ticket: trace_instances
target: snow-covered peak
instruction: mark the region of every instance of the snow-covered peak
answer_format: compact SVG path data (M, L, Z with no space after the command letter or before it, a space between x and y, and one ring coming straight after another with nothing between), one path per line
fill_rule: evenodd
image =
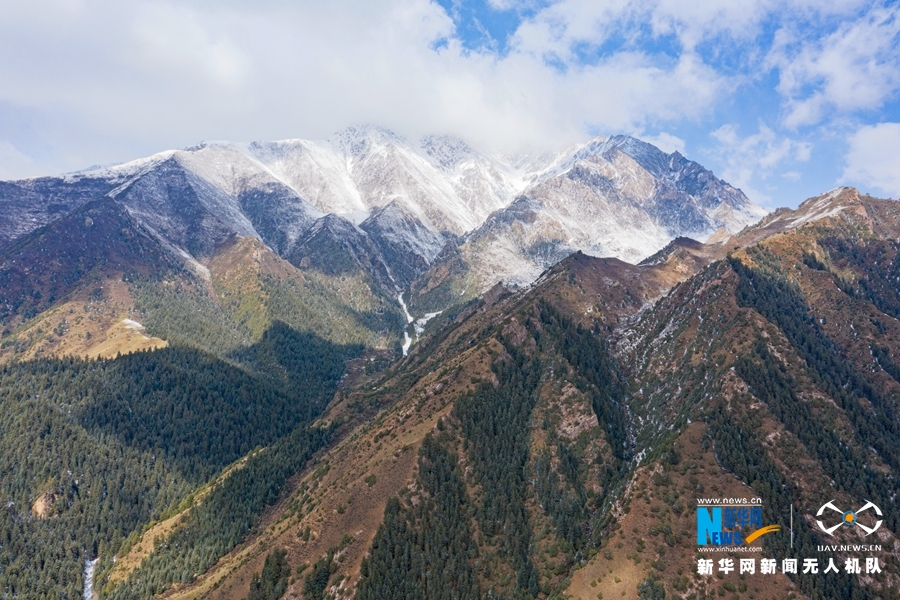
M578 163L596 157L611 158L613 150L617 150L629 156L635 160L656 177L664 176L667 172L664 167L670 156L653 145L624 134L610 137L598 136L585 143L574 146L560 153L556 158L541 175L540 179L547 179L553 176L566 172Z
M411 149L409 142L401 136L385 128L370 124L359 124L350 126L331 135L325 141L346 157L359 157L374 149L390 147L406 147Z
M827 217L831 217L859 203L859 192L855 188L843 186L831 190L822 195L805 200L796 210L785 214L779 218L789 222L788 229L794 229L808 223L817 221Z
M369 211L352 176L346 158L335 150L330 143L292 139L273 142L254 142L246 145L246 151L303 198L321 212L339 214L357 223L364 219Z
M419 142L419 148L432 162L435 166L444 171L451 172L464 161L476 160L480 156L468 143L457 137L446 135L429 135L421 138Z
M178 150L166 150L147 157L126 162L103 166L94 166L87 169L64 174L61 178L65 183L73 183L83 179L106 179L119 182L134 178L142 173L146 172L165 161L170 159Z

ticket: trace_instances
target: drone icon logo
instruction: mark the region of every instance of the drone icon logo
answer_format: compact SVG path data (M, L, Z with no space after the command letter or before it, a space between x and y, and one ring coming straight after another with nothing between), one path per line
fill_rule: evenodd
M815 516L821 517L827 508L842 515L841 522L831 527L826 527L821 520L817 520L818 527L824 532L829 535L833 535L836 530L842 526L851 526L856 525L866 532L865 537L871 534L879 529L883 521L879 518L873 527L868 527L860 523L858 519L859 514L871 508L874 510L878 517L882 517L882 512L880 508L868 500L863 507L856 511L844 511L835 506L832 500L821 506Z

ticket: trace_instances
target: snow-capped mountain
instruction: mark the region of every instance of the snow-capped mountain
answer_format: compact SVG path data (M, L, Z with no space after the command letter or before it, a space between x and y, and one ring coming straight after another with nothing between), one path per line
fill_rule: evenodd
M372 211L393 203L433 232L455 236L474 229L492 212L508 205L513 196L525 187L516 170L498 159L474 149L460 139L444 136L426 136L417 146L387 130L372 126L354 126L341 131L323 141L288 140L277 142L255 142L247 145L246 151L320 211L340 215L360 224Z
M630 137L597 138L552 155L505 156L482 151L452 136L427 136L415 142L376 126L353 126L321 141L292 140L247 143L211 142L118 165L48 178L0 183L0 246L51 222L93 199L107 197L120 204L141 226L175 254L199 268L234 236L253 236L296 265L354 263L394 294L407 288L430 268L441 277L465 277L469 294L479 294L499 280L522 284L532 282L544 269L574 251L638 262L679 235L703 239L719 228L734 232L765 214L741 193L696 163ZM316 244L326 238L334 256L323 256ZM436 265L451 255L459 268Z
M676 153L666 154L653 146L627 136L598 138L547 160L544 169L528 176L531 184L511 205L491 215L479 228L467 234L454 252L445 253L413 287L412 306L423 311L437 308L454 299L480 294L498 281L516 285L528 285L546 269L577 250L593 256L611 256L635 263L659 250L674 238L684 236L704 241L719 228L734 233L765 215L765 211L751 203L741 191L716 178L710 171Z

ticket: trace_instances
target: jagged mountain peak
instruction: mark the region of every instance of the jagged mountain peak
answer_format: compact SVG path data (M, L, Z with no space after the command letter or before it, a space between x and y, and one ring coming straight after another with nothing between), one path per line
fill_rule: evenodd
M468 143L458 137L447 135L430 135L420 138L419 147L433 162L439 168L446 171L452 171L461 163L468 160L477 159L480 155Z
M353 222L338 215L332 214L326 214L320 218L309 228L308 233L312 233L320 230L325 229L334 234L338 235L350 232L358 233L362 233L360 229Z
M172 149L156 153L150 156L121 163L114 163L109 165L93 166L83 170L64 174L59 178L66 183L76 183L85 179L104 179L119 182L123 182L151 169L155 166L173 157L179 150ZM53 179L49 177L44 179Z
M395 146L400 146L412 149L409 142L402 136L386 128L371 124L355 124L341 130L328 137L325 141L348 157L358 157L375 148L381 148Z
M594 157L600 157L609 158L611 151L618 150L633 158L643 165L644 161L649 164L664 162L669 156L653 145L626 135L616 135L614 136L597 136L585 143L577 145L562 152L557 163L548 171L547 176L564 172L579 162ZM662 171L662 169L654 169L653 171Z
M225 140L203 140L198 143L184 148L181 151L188 152L194 152L212 147L221 146L234 146L236 143Z
M577 249L593 256L611 256L635 263L654 254L679 235L704 240L720 228L734 234L766 214L740 191L715 177L712 172L676 153L668 154L654 146L627 135L598 137L547 160L544 169L529 176L531 184L513 202L488 217L479 228L465 235L459 253L445 255L425 277L429 283L417 289L411 303L423 310L435 310L446 298L481 294L498 280L526 285L547 268ZM427 297L436 294L437 303Z
M799 214L820 215L824 209L829 212L836 209L842 210L851 206L858 206L861 200L861 196L857 188L846 186L841 186L828 191L821 195L809 198L802 202L795 211Z

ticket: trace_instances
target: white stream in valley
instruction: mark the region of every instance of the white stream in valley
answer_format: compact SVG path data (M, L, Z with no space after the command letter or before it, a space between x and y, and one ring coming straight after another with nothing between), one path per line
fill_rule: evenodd
M99 558L92 560L88 557L85 562L84 573L84 600L93 600L93 583L96 566L99 561Z
M402 347L403 356L406 356L410 347L412 343L412 340L407 330L408 326L404 331L404 343ZM398 300L402 308L407 320L407 324L413 323L413 318L408 311L407 307L404 301L401 293L398 297Z

